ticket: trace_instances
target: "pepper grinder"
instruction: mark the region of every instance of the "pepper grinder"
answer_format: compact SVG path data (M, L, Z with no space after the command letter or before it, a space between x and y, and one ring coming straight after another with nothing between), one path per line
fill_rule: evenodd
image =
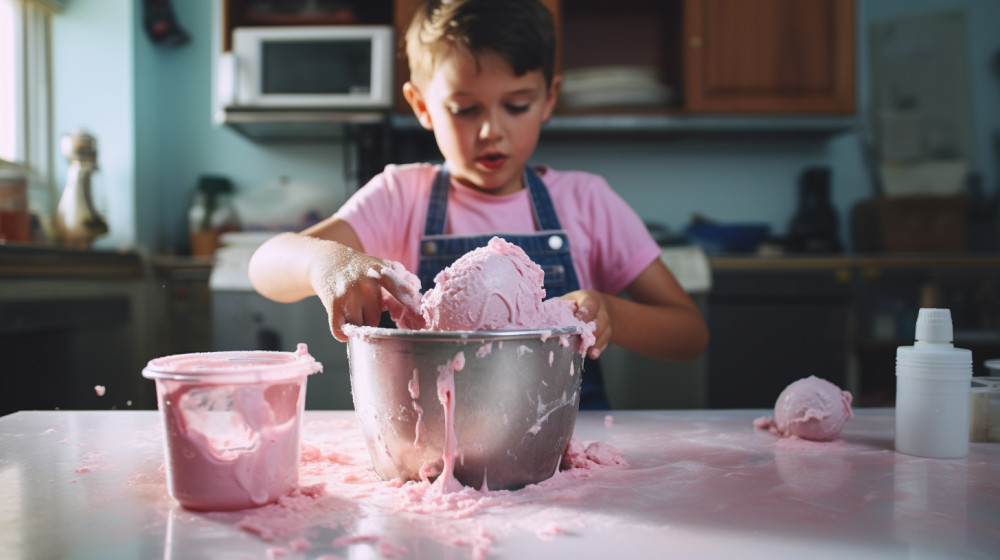
M60 199L55 216L54 225L57 237L63 246L75 249L89 249L95 238L108 233L108 226L106 221L97 210L93 202L92 179L98 168L96 138L85 130L77 129L62 137L60 146L63 154L70 162L66 184Z

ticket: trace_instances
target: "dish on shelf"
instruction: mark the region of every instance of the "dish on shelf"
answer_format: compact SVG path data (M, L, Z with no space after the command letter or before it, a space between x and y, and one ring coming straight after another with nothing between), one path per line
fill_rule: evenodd
M618 106L661 106L669 104L674 99L674 92L672 88L661 81L655 68L623 65L619 66L612 65L575 68L564 71L561 96L562 104L566 107L576 108Z

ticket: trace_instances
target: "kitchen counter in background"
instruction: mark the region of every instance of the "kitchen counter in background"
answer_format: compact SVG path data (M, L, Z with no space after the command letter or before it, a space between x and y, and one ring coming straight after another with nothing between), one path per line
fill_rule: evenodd
M45 246L0 245L0 353L4 358L0 414L22 409L63 409L156 408L154 386L138 374L150 358L171 353L211 349L209 305L207 286L211 260L175 259L149 259L137 251L71 250ZM96 394L95 385L105 386L108 392L102 398Z
M155 397L137 373L148 358L152 331L148 326L153 321L149 293L148 265L139 253L132 251L81 251L32 246L2 245L0 249L0 353L4 360L0 398L0 415L21 409L44 409L63 408L80 409L120 407L155 408ZM106 397L99 398L94 389L95 384L111 387Z
M918 307L949 307L955 320L956 345L973 350L975 373L986 374L982 361L1000 356L1000 255L866 254L803 256L716 255L709 258L711 285L694 296L709 322L711 337L708 353L693 364L664 364L615 347L605 353L606 371L629 373L609 380L608 389L614 408L758 408L771 406L776 395L791 381L813 374L827 378L854 393L856 404L889 407L894 401L894 355L896 346L910 344ZM49 379L20 376L9 396L0 397L0 413L26 408L96 409L110 406L153 408L152 389L137 374L152 357L196 351L251 349L291 350L296 342L305 341L330 372L310 395L309 408L349 408L351 404L344 346L330 338L323 308L312 298L296 304L276 304L250 292L209 291L213 259L159 256L149 259L134 251L73 251L25 246L0 246L0 347L17 371L51 371ZM54 387L55 396L29 397L34 386ZM114 388L101 400L90 390L96 383Z
M986 558L1000 550L1000 485L996 478L1000 443L972 443L967 458L925 459L893 452L893 411L886 409L861 409L845 426L840 444L789 444L752 427L752 419L766 411L623 411L606 420L603 413L581 412L574 433L583 442L599 440L623 452L629 466L595 470L548 488L545 483L457 512L408 513L387 507L406 493L374 479L351 411L305 412L303 441L326 450L302 463L303 483L315 483L330 475L331 489L354 485L351 495L329 494L315 502L306 499L262 523L258 510L221 514L187 512L168 497L163 468L162 425L154 411L78 412L20 412L0 419L0 557L89 559L142 558L314 558L325 553L344 558L473 558L476 547L487 558L723 558L764 559L802 557L822 559ZM241 521L273 533L267 540L236 527ZM346 472L355 473L352 483L339 478Z
M46 276L97 277L142 275L146 260L159 271L199 271L207 274L213 263L210 257L167 256L162 254L147 260L139 252L131 250L71 250L39 245L0 245L0 277ZM721 254L708 257L712 270L757 270L766 269L789 270L853 267L880 267L893 268L916 267L967 268L1000 268L1000 254L898 254L786 255L764 256L753 254Z
M73 250L54 247L34 245L0 245L0 279L9 278L69 278L73 279L108 278L136 278L144 275L144 262L142 256L135 251Z
M755 270L767 269L790 270L835 268L848 267L924 268L989 268L1000 269L1000 254L911 254L856 254L834 255L801 255L795 254L768 256L754 255L739 255L733 254L712 256L709 260L714 270L750 269Z
M707 408L751 408L769 406L784 386L799 378L817 374L851 391L857 404L866 406L891 406L895 399L895 348L912 344L917 311L922 307L950 308L955 326L955 345L972 350L976 375L987 374L983 361L1000 356L1000 254L863 254L820 256L752 256L720 255L710 259L713 283L708 306L709 330Z

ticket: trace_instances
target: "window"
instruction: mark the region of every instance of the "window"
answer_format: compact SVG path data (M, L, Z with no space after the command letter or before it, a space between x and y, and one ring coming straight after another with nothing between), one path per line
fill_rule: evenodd
M67 0L0 0L0 167L12 167L27 175L27 208L30 213L41 217L39 223L45 223L55 208L56 194L54 179L54 150L52 117L51 18ZM50 232L46 231L33 239L51 238Z
M60 7L60 2L52 0L0 0L0 160L27 168L43 179L52 175L52 116L50 35L52 14Z
M15 53L18 36L15 32L16 27L13 0L0 0L0 160L13 161L18 160L16 147L17 129L15 122L17 99L15 85L18 66Z

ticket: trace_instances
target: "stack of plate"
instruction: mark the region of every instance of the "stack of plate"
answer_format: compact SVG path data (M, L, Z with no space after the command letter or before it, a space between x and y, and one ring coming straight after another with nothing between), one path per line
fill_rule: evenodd
M670 87L662 83L655 68L639 66L613 65L615 66L598 66L569 69L564 72L561 101L566 108L581 108L619 106L638 107L658 107L667 105L672 101L674 93Z

